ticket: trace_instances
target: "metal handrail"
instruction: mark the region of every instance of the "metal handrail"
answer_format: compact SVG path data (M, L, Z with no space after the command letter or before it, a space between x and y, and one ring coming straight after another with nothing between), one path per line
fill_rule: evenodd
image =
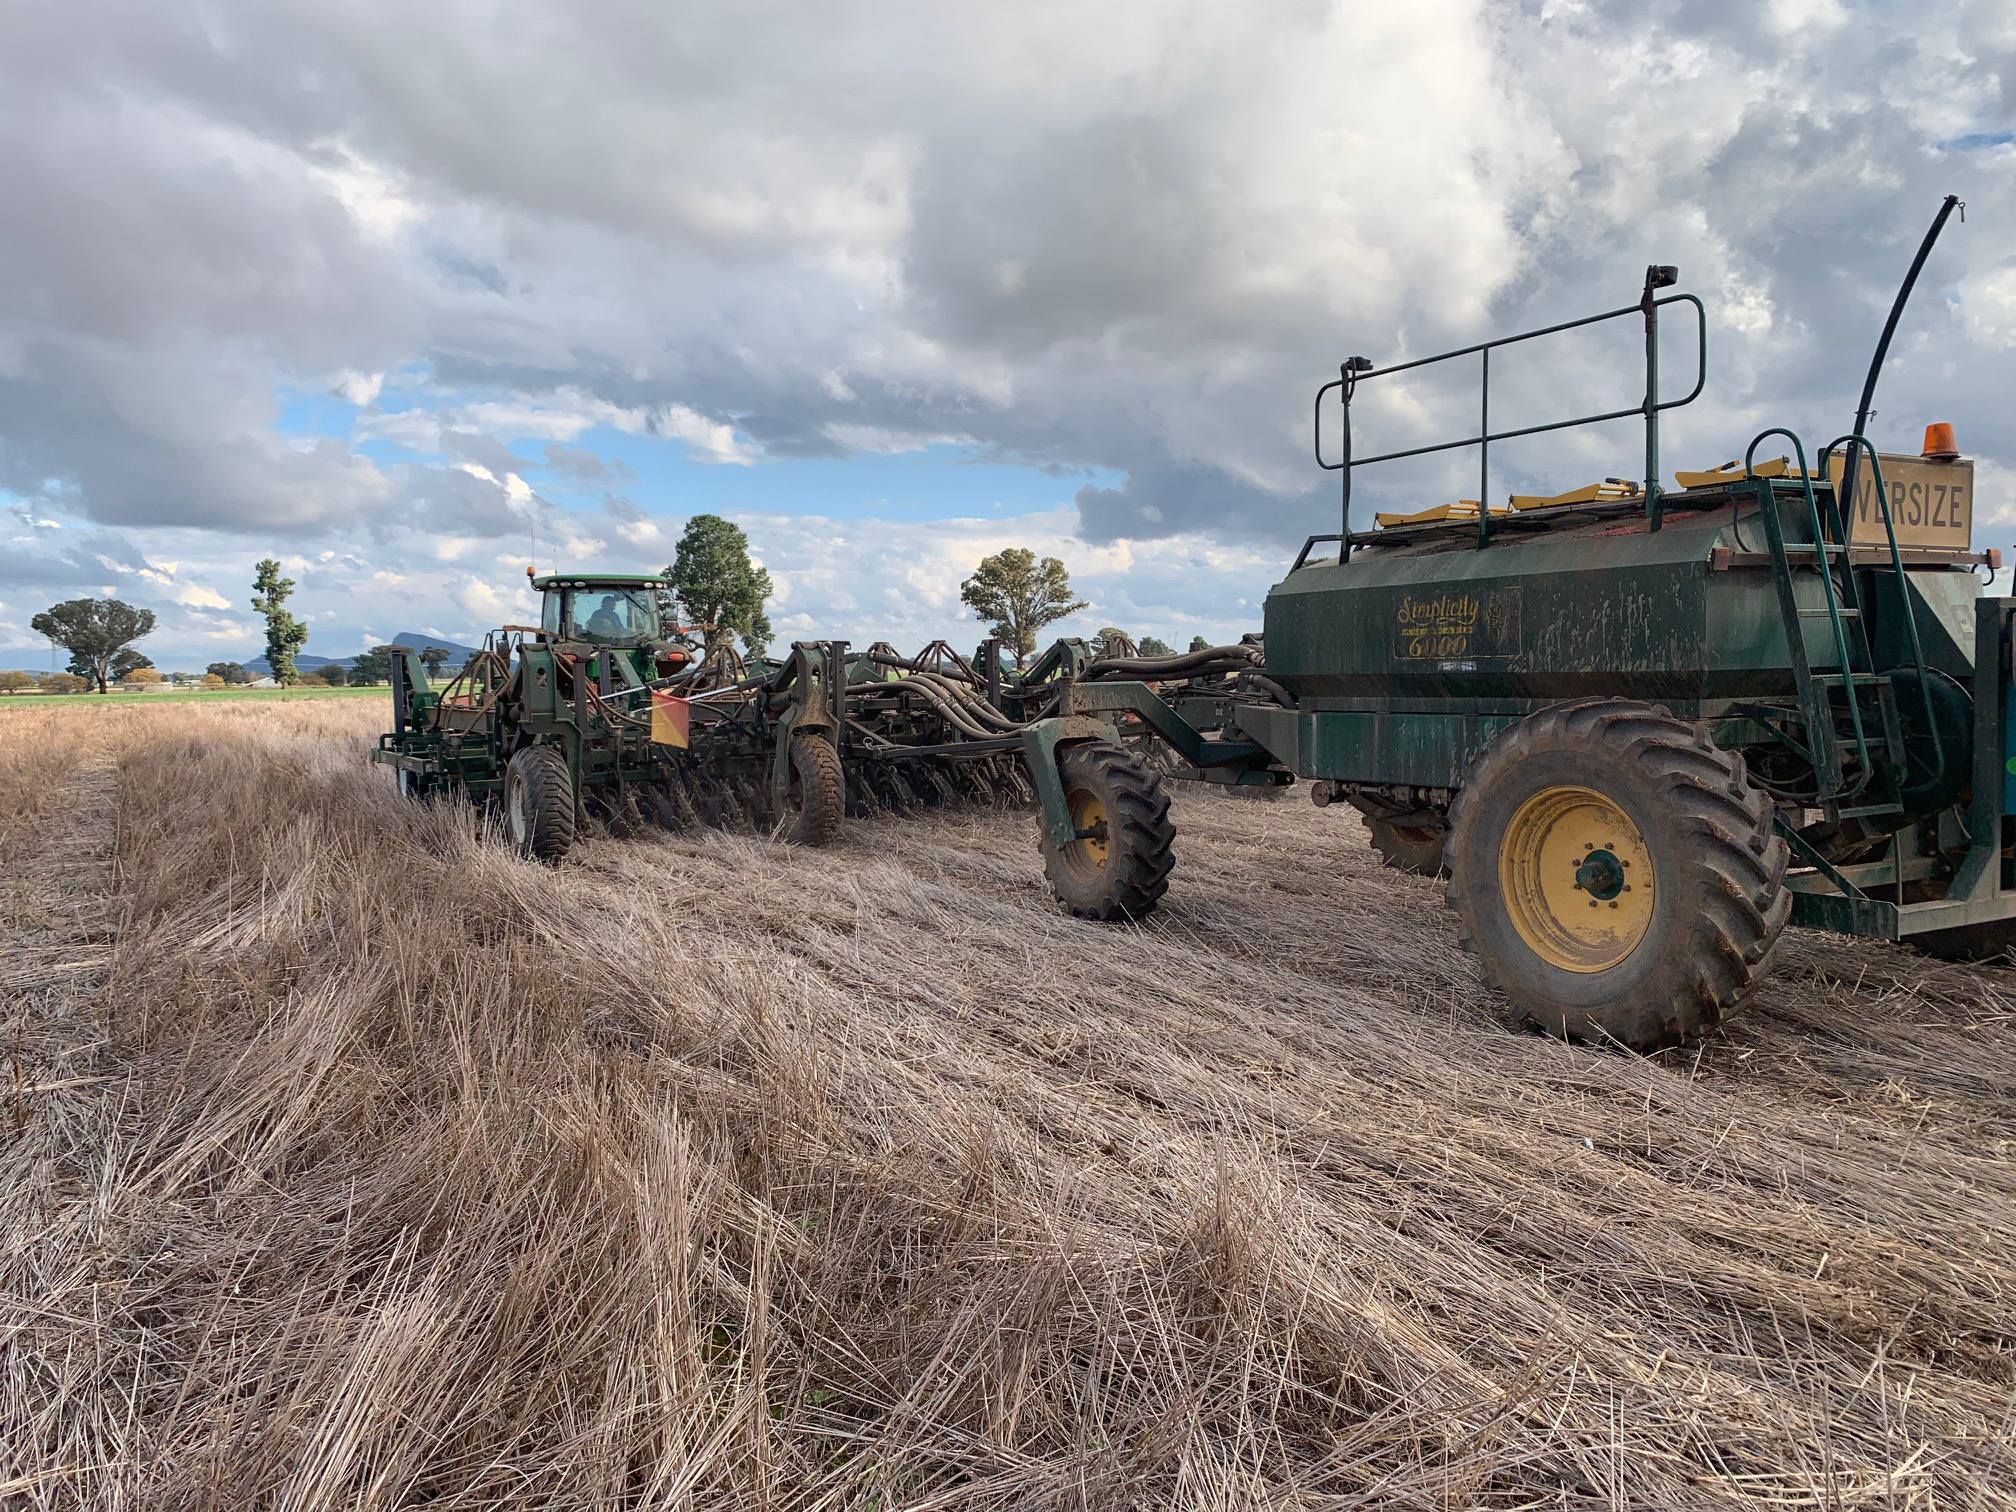
M1662 491L1659 485L1658 414L1694 402L1706 386L1706 311L1699 298L1689 293L1654 297L1654 291L1677 282L1677 270L1667 265L1648 267L1644 294L1637 304L1381 368L1362 357L1353 357L1340 366L1340 377L1319 387L1314 398L1312 428L1315 459L1321 469L1341 473L1340 561L1348 559L1352 543L1350 516L1352 469L1375 463L1475 446L1480 448L1479 547L1489 540L1489 451L1490 443L1642 415L1646 424L1645 508L1652 530L1660 528ZM1493 432L1490 428L1490 353L1496 349L1634 314L1645 321L1646 357L1646 394L1638 405L1575 418ZM1480 427L1478 435L1359 458L1352 455L1351 406L1358 383L1471 355L1480 356ZM1697 375L1692 389L1681 399L1660 400L1658 383L1657 310L1675 302L1693 306L1697 321ZM1322 449L1321 410L1324 397L1333 390L1339 391L1342 410L1342 446L1339 461L1326 461Z

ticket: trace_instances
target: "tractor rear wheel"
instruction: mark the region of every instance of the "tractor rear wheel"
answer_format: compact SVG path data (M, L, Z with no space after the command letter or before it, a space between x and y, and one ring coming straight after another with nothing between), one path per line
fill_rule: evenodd
M1446 828L1393 822L1362 815L1370 842L1386 867L1427 876L1439 875L1445 869Z
M1106 921L1140 917L1152 911L1166 890L1173 865L1174 830L1159 775L1134 755L1113 744L1090 742L1067 747L1058 763L1064 794L1077 837L1060 849L1051 844L1046 830L1041 843L1047 878L1054 894L1077 917Z
M506 770L504 794L507 821L514 844L523 855L550 863L563 858L575 838L577 807L570 770L565 756L554 745L525 746L511 757Z
M806 733L792 737L787 808L789 818L786 836L793 843L822 847L838 839L846 813L845 774L838 752L830 741L818 734Z
M1749 780L1741 757L1715 747L1700 729L1653 706L1624 700L1592 699L1544 710L1502 732L1473 763L1451 811L1449 901L1459 916L1462 944L1479 958L1487 983L1504 994L1521 1018L1551 1033L1651 1050L1678 1044L1736 1009L1768 971L1792 901L1783 886L1789 847L1772 828L1773 802Z

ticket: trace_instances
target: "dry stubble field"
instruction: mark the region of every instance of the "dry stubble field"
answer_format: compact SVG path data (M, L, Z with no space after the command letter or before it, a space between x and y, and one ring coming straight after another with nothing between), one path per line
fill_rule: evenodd
M1802 934L1748 1016L1698 1050L1646 1061L1507 1032L1459 954L1433 884L1380 872L1350 816L1289 802L1180 799L1181 861L1165 913L1128 930L1068 921L1046 901L1027 815L971 812L861 824L827 853L714 833L593 844L556 872L512 859L456 809L408 811L364 756L379 707L325 703L10 713L0 724L5 1160L0 1162L0 1506L101 1508L2016 1507L2016 974Z

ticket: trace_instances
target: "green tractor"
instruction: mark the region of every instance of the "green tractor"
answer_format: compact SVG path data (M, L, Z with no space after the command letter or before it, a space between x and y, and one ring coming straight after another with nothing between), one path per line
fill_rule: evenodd
M401 792L420 800L458 793L484 806L499 805L510 840L526 855L551 862L565 855L591 813L618 827L637 816L670 824L735 815L779 827L793 841L819 845L836 837L846 808L844 780L835 743L837 666L845 646L803 644L753 677L727 647L696 652L674 623L669 581L655 576L560 574L531 580L543 603L538 626L506 626L487 635L484 647L446 686L434 690L416 653L395 647L392 684L395 728L382 736L372 759L394 769Z
M1085 677L1069 686L1061 716L1026 735L1058 895L1077 913L1134 916L1152 906L1170 869L1169 828L1153 776L1107 771L1116 731L1148 728L1202 781L1270 785L1309 780L1316 802L1355 807L1390 864L1445 875L1460 938L1521 1018L1555 1033L1649 1050L1683 1041L1738 1007L1768 971L1786 923L1910 943L1941 957L1984 958L2016 945L2016 695L2011 681L2016 600L1982 593L2000 555L1972 550L1973 469L1936 424L1919 455L1879 455L1865 436L1876 377L1910 288L1954 202L1946 202L1897 297L1851 431L1812 457L1789 431L1767 430L1738 462L1660 482L1660 415L1699 396L1706 379L1706 312L1666 266L1650 269L1638 302L1588 318L1385 368L1355 357L1316 396L1341 400L1342 441L1318 462L1343 476L1340 531L1311 537L1265 604L1264 662L1229 691L1157 693L1141 681ZM1490 421L1490 354L1513 343L1622 318L1643 324L1647 384L1641 402L1604 414L1493 432ZM1643 419L1645 475L1493 507L1486 487L1492 442L1623 417ZM1466 357L1484 374L1476 436L1368 456L1352 452L1352 398L1381 377ZM1479 449L1479 497L1351 526L1351 473L1384 460L1461 447ZM1692 316L1702 355L1687 393L1663 397L1658 372L1660 316L1677 305Z

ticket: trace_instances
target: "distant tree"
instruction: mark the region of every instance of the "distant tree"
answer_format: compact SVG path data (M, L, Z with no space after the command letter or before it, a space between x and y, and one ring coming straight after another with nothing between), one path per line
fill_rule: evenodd
M252 681L252 675L240 663L227 661L210 663L206 670L206 675L217 676L224 684L243 684Z
M418 656L430 678L438 677L451 657L451 653L444 647L430 645L420 650Z
M1212 649L1211 644L1204 636L1197 635L1192 638L1189 648L1191 653Z
M1173 649L1166 643L1157 637L1144 635L1138 643L1138 654L1145 658L1161 658L1175 655Z
M328 686L341 687L348 683L350 670L347 665L341 662L332 661L317 669L316 675L319 680Z
M275 681L284 686L294 685L300 680L294 664L295 655L308 638L308 628L282 607L296 585L294 581L281 576L280 564L275 559L264 559L257 566L252 607L267 620L266 657Z
M684 617L704 629L705 644L711 653L740 634L746 655L761 656L773 636L764 606L773 589L769 574L751 560L744 530L718 515L702 514L690 518L675 550L675 561L664 570Z
M215 672L206 672L200 679L198 685L207 690L214 690L224 688L227 684L227 680L221 675Z
M390 682L392 673L391 666L392 648L380 646L369 650L351 659L351 680L358 684L373 685Z
M18 670L0 671L0 692L12 695L34 688L39 684L34 674Z
M72 652L72 667L85 669L74 674L94 681L100 694L108 693L114 660L130 643L152 632L157 621L153 611L133 607L119 600L83 598L60 603L30 620L34 631Z
M123 685L129 688L142 690L158 687L164 682L163 674L150 664L130 668L123 673L120 679Z
M1068 574L1062 562L1053 556L1038 560L1031 550L1008 548L984 559L961 587L961 600L982 619L991 622L991 630L1020 661L1035 651L1037 633L1050 624L1090 605L1072 598Z
M91 680L73 673L65 671L52 674L41 681L40 691L47 694L72 694L89 691L91 684Z

